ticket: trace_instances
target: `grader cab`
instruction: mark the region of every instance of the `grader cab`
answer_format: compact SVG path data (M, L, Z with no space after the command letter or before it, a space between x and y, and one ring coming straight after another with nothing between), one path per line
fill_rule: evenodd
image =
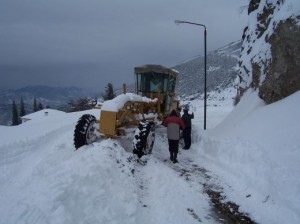
M178 73L175 71L164 67L159 65L147 65L139 67L135 67L135 93L139 95L145 96L151 99L158 98L158 109L159 109L158 113L163 115L169 112L173 109L177 108L179 101L175 99L175 91L176 81Z
M98 137L111 138L119 136L126 135L126 128L134 126L137 127L134 134L133 145L133 152L139 156L151 153L155 137L155 126L159 125L170 112L179 106L179 101L175 99L175 89L178 72L160 65L146 65L134 68L135 82L135 93L127 93L125 83L123 86L123 93L111 100L105 101L102 106L100 113L100 118L96 119L93 115L86 114L79 119L74 132L74 144L76 149L84 145L93 143Z

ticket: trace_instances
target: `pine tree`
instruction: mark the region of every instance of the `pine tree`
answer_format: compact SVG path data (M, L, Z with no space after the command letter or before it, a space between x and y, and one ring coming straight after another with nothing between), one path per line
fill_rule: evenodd
M33 111L33 112L37 112L38 110L36 98L34 98Z
M15 101L13 101L12 108L12 126L15 126L19 124L19 118L16 103L15 105Z
M22 117L26 115L25 108L22 96L21 98L20 107L20 111L19 116Z
M104 100L110 100L114 98L115 96L114 90L113 89L113 85L110 83L109 82L105 88L105 95L103 97Z
M44 108L42 104L43 103L38 103L37 110L38 111L45 109Z

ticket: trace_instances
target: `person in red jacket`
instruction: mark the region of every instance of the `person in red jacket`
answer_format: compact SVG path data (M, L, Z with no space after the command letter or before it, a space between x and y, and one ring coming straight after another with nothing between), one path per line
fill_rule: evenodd
M170 156L170 160L174 162L172 163L178 163L177 156L179 147L180 133L180 129L185 129L185 125L183 121L179 118L177 113L176 110L172 110L172 111L169 117L164 120L163 124L166 128L167 126L167 134L169 146Z

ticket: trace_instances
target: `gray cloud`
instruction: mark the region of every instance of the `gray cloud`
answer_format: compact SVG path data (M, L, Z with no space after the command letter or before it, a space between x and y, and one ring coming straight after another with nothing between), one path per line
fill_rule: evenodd
M0 15L0 88L12 88L30 85L43 84L55 86L63 86L96 87L103 88L108 82L112 82L115 86L119 86L124 82L133 81L133 66L149 63L153 63L171 66L179 62L203 53L203 28L189 25L176 26L173 20L178 19L206 24L208 31L208 50L214 50L231 42L240 39L246 22L246 15L239 14L239 7L248 4L248 0L207 0L154 0L150 1L134 0L108 0L53 0L49 1L31 0L1 0Z

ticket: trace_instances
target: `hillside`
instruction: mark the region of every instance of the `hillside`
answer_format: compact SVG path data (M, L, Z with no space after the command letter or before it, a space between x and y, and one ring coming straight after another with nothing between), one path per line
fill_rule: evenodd
M240 54L242 42L238 41L227 45L221 48L214 51L208 53L207 58L207 91L213 91L219 89L223 89L230 86L233 86L238 73L237 71L238 61ZM189 60L181 63L172 67L172 68L180 72L179 78L179 82L177 86L177 95L182 96L180 97L203 94L204 88L204 56L199 56ZM185 87L189 86L189 88Z

